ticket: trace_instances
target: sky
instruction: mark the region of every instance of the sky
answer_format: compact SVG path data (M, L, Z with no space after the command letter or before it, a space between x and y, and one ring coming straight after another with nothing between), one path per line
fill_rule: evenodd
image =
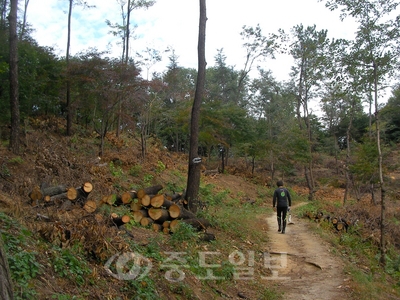
M301 24L308 26L316 25L317 30L328 29L328 38L340 38L353 39L357 26L351 19L341 22L338 11L331 11L321 2L313 0L209 0L206 3L207 12L206 35L206 60L208 66L214 66L217 49L223 49L228 67L232 65L236 71L243 68L245 60L240 33L244 25L255 27L259 24L265 37L270 33L277 33L278 29L283 29L288 33L292 27ZM131 40L131 53L144 51L147 47L156 49L163 53L163 60L152 68L149 73L156 71L160 72L165 71L169 61L168 57L170 53L163 51L172 47L178 57L178 64L183 67L197 69L197 51L199 16L199 0L156 0L156 4L148 9L142 9L133 11L131 24L138 27L134 31L135 39ZM122 46L117 44L119 40L109 33L110 29L104 21L109 20L113 23L122 23L120 7L116 0L87 0L88 4L97 6L88 10L76 5L73 9L72 22L71 45L70 53L73 55L94 46L100 51L109 50L112 57L121 57ZM67 24L68 0L30 0L27 12L27 21L34 28L33 38L42 46L50 46L55 48L57 55L65 56L67 40ZM289 56L279 55L274 60L270 59L261 65L264 70L271 70L274 77L280 81L288 80L292 61Z

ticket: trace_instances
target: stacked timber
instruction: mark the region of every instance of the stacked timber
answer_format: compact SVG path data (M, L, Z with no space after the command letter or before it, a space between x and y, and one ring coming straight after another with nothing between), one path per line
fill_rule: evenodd
M198 218L183 206L184 200L181 194L175 193L172 195L166 195L159 192L164 188L160 185L155 185L136 191L132 191L125 193L130 195L125 197L130 201L124 201L122 196L115 195L103 196L102 203L116 206L119 205L129 205L132 213L132 217L134 221L142 226L147 227L157 232L170 233L175 232L181 223L184 222L191 225L198 230L204 230L211 225L207 220Z
M88 200L88 198L93 189L93 185L89 182L84 182L81 186L75 187L67 187L64 185L60 185L42 188L36 185L28 195L33 206L47 206L56 205L62 208L67 208L73 203L81 205L86 211L90 213L95 211L97 207L96 201Z
M353 224L357 222L351 221L350 221L342 217L334 216L327 215L320 211L316 213L314 213L307 211L304 216L319 223L320 222L326 222L330 223L337 232L347 232L348 228Z

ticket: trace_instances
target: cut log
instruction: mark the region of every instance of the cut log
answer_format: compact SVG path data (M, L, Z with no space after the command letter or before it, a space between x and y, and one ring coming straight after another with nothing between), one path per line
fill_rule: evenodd
M219 171L218 166L216 169L210 170L204 170L203 173L205 176L211 175L215 175L219 173Z
M33 202L36 202L43 199L43 194L39 186L35 186L32 191L28 194L29 197ZM35 204L37 203L33 203Z
M84 191L87 194L91 193L93 189L93 187L92 183L88 182L85 182L82 186L81 188L83 192Z
M62 185L57 186L49 187L43 189L42 191L44 196L52 196L65 193L67 190L66 186Z
M185 223L190 225L198 231L205 230L206 230L206 228L210 227L210 222L207 220L203 218L193 218L189 219L182 219L182 222L186 222Z
M336 225L335 226L336 230L339 231L346 230L347 232L348 228L348 225L345 220L341 219L343 220L338 221Z
M62 202L68 201L68 202L70 201L67 196L67 194L66 192L64 193L51 196L47 196L49 195L44 196L45 206L56 205L61 205L64 203Z
M121 196L121 201L123 205L126 205L132 202L133 199L136 198L136 192L132 191L128 192L124 192Z
M95 212L97 208L97 204L96 201L92 200L87 200L84 205L83 208L83 209L89 213L91 213Z
M89 195L92 191L93 190L93 186L90 182L86 182L76 189L77 195L75 201L76 201L83 205L86 201ZM68 194L68 191L67 192Z
M154 223L154 220L148 217L143 217L140 222L141 225L145 227L149 226Z
M107 195L102 198L101 202L109 205L114 205L117 200L117 195L113 194L109 195Z
M164 228L169 228L170 224L170 221L164 221L162 225Z
M173 233L177 231L179 227L180 223L180 220L176 219L175 219L170 222L170 226L169 229L171 233Z
M177 204L174 204L170 206L168 210L171 217L171 218L176 219L174 218L188 219L192 219L197 217L191 212L186 209L182 206Z
M154 232L161 232L163 229L162 225L157 223L153 223L151 226Z
M156 185L154 186L153 186L138 190L137 193L137 197L141 199L145 195L154 195L159 194L157 193L163 189L162 185Z
M148 213L147 209L140 209L142 210L134 211L133 213L134 221L138 223L140 223L141 219L144 217L148 217Z
M138 210L142 209L141 199L134 199L131 203L131 211L135 212L136 211L140 211Z
M130 221L130 217L128 215L124 215L120 217L117 214L113 213L112 215L111 213L111 218L112 224L116 225L118 227L123 225L129 222Z
M76 188L71 187L67 189L67 197L70 201L74 201L76 200L78 196L78 192Z
M169 200L175 202L179 201L182 197L182 193L175 193L171 195L166 195L167 200Z
M148 210L149 217L151 218L158 223L162 223L170 219L169 211L163 208L155 208L153 207Z
M168 200L166 196L162 194L159 194L154 196L151 199L151 206L156 208L165 207L163 208L168 208L174 204L176 204L170 200Z
M316 220L322 221L320 220L322 220L324 215L323 212L319 211L320 212L317 212L316 216Z
M208 242L216 240L216 239L215 235L211 233L203 232L204 233L200 234L199 238L201 241L205 241Z
M170 229L169 228L165 228L165 226L162 230L164 234L169 234L170 233Z
M141 199L140 197L141 201L141 205L145 207L150 207L151 205L151 199L152 195L149 195L148 194L144 195Z

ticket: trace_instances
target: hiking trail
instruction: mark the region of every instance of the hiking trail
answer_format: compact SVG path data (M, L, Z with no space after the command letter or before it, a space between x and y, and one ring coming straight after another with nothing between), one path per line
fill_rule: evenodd
M344 272L344 262L338 257L331 253L331 247L316 234L312 232L307 221L296 218L293 213L297 206L292 206L291 217L292 222L287 225L285 235L278 232L276 212L266 218L267 226L267 233L270 239L266 250L270 253L271 259L272 280L276 280L276 283L284 293L284 299L289 300L320 300L343 299L350 299L351 296L348 284L349 279Z

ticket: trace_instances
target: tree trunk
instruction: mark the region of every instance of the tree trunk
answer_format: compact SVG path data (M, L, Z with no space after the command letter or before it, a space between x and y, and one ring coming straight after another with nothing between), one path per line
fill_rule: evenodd
M25 34L26 30L26 26L27 12L29 1L30 0L25 0L24 6L24 10L22 26L21 27L19 39L22 40Z
M12 282L11 280L9 267L6 253L3 246L2 236L0 234L0 299L5 300L12 300L14 299Z
M18 47L17 24L17 20L18 0L10 0L9 29L9 45L10 49L9 56L10 63L9 64L10 88L10 96L11 118L11 124L10 149L14 154L18 154L20 146L19 137L20 112L19 107L19 94L18 71Z
M66 61L66 66L67 70L66 75L66 115L67 122L66 131L66 135L69 136L73 133L71 133L72 123L72 112L70 92L70 88L69 67L69 56L70 48L71 26L71 18L72 12L73 0L69 0L68 22L67 37Z
M379 178L380 182L381 202L381 209L380 232L380 251L381 253L380 262L384 267L386 264L386 250L385 229L385 212L386 208L385 203L385 196L386 192L384 184L383 173L383 156L381 148L380 139L380 120L379 116L378 95L378 82L377 67L378 69L377 63L374 62L373 67L374 65L374 74L375 110L376 137L377 146L378 152Z
M205 49L206 21L207 21L206 12L206 0L200 0L200 13L199 26L198 49L198 72L195 95L192 109L191 118L190 141L189 161L186 198L188 202L188 207L192 212L196 213L198 208L198 195L200 183L200 169L201 161L195 160L198 156L198 142L199 128L200 108L204 92L206 68Z

